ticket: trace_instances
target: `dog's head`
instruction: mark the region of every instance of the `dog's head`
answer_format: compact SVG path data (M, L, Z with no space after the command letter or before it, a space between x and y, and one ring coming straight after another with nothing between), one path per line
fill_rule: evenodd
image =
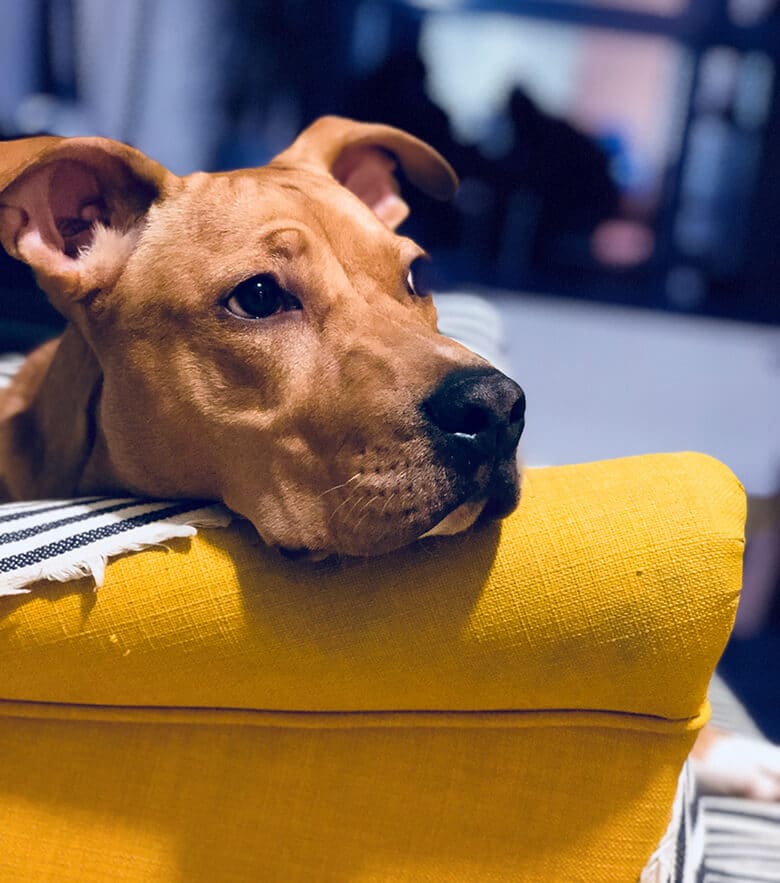
M99 366L99 380L90 398L93 421L79 421L82 463L74 492L127 490L160 496L192 496L219 499L250 520L267 543L288 550L367 555L399 547L427 533L453 533L468 527L482 514L499 517L512 510L519 499L516 449L523 426L524 400L521 388L472 352L437 332L435 309L423 282L424 251L412 241L393 232L408 212L392 173L397 160L412 183L436 199L450 198L457 184L451 168L432 148L398 129L327 117L310 126L291 147L263 168L178 178L136 150L105 139L36 139L0 144L0 237L7 251L29 263L53 304L70 320Z

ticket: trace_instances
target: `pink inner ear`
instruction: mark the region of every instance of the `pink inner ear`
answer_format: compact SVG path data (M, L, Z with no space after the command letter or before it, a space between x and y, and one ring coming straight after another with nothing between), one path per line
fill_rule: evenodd
M23 240L30 238L38 241L54 252L74 259L81 248L92 243L93 225L97 220L108 225L108 210L96 175L86 165L70 160L59 160L29 174L3 194L3 204L18 211L5 213L9 219L16 218L18 229L11 231L18 249L23 250Z
M63 161L56 164L49 181L49 204L54 223L62 242L62 249L69 257L75 257L79 249L91 243L93 234L92 228L96 220L109 227L109 213L96 176L88 167L75 162Z
M409 212L408 207L399 194L399 187L392 173L396 165L393 159L380 149L360 145L346 148L339 156L332 168L332 175L371 208L378 217L389 227L394 229L405 219Z

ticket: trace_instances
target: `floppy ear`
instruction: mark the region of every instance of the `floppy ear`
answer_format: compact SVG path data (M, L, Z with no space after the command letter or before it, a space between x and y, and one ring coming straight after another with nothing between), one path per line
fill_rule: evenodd
M302 132L291 146L272 161L272 165L301 166L328 173L362 199L389 228L395 229L408 214L408 207L399 195L399 187L392 173L397 160L412 183L429 196L441 200L451 199L457 189L458 179L452 168L440 154L426 143L399 129L387 125L362 123L335 116L327 116L319 119Z
M34 269L39 285L49 296L54 306L67 316L73 305L91 291L111 287L138 239L142 219L152 202L175 183L175 176L137 150L109 139L40 137L0 143L0 241L9 254L27 263Z

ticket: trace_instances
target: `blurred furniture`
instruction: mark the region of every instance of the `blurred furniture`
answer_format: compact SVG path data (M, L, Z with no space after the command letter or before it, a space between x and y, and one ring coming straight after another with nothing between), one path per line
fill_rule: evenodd
M507 224L501 262L513 271L490 281L479 271L473 278L514 288L531 286L571 296L776 323L780 320L780 303L773 284L780 271L776 247L780 199L780 5L774 0L518 0L468 0L457 5L464 40L481 14L507 26L537 28L538 42L545 42L540 25L549 33L590 41L594 57L621 56L626 82L621 90L620 68L600 68L569 111L575 116L597 96L605 96L596 125L609 130L591 133L619 143L629 123L618 103L629 95L635 106L644 102L659 104L659 119L653 133L664 141L663 157L650 189L633 205L655 229L655 256L633 268L595 261L584 246L564 250L553 243L550 260L530 276L518 255L528 234L527 200L520 204L514 221ZM587 64L562 75L560 63L527 55L524 67L508 67L504 76L530 88L532 96L545 81L550 94L558 94L561 79L587 81ZM639 45L651 48L667 61L654 66L655 75L638 76L630 57ZM490 70L490 59L475 46L470 69ZM621 178L621 151L616 152L613 175ZM610 100L618 102L611 120L603 113ZM403 4L413 10L419 5L408 1ZM582 207L593 208L593 196Z
M665 832L684 759L708 713L707 686L732 624L740 585L744 496L732 473L701 454L673 454L528 471L521 507L510 519L457 538L432 540L378 559L295 565L262 546L242 524L110 562L105 584L95 595L89 581L35 585L28 597L0 598L0 804L4 807L0 880L412 880L635 881Z
M525 460L533 464L560 464L658 451L689 449L703 451L725 462L737 475L750 495L768 496L774 493L780 464L780 338L780 328L669 314L510 292L486 291L485 295L502 316L509 358L509 372L527 392L529 416L522 443Z
M43 133L66 135L102 135L131 143L178 173L189 173L213 164L224 132L226 76L231 63L231 35L236 23L232 8L215 0L125 0L120 4L106 4L101 0L39 0L31 4L2 3L3 27L0 31L0 56L4 76L0 79L0 134L20 136Z
M697 835L702 847L697 880L718 881L725 883L754 883L758 881L774 881L780 879L780 804L725 796L703 795L698 798L695 809L698 830ZM725 730L759 740L767 739L720 676L716 674L710 685L709 696L712 707L712 723Z

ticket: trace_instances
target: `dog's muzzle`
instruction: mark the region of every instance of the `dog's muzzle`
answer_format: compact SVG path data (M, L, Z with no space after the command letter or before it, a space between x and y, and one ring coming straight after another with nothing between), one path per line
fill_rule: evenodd
M519 494L516 451L525 423L525 396L519 385L494 368L471 368L458 370L447 375L422 406L437 458L453 477L462 502L480 500L485 516L499 518L509 514L517 505Z

